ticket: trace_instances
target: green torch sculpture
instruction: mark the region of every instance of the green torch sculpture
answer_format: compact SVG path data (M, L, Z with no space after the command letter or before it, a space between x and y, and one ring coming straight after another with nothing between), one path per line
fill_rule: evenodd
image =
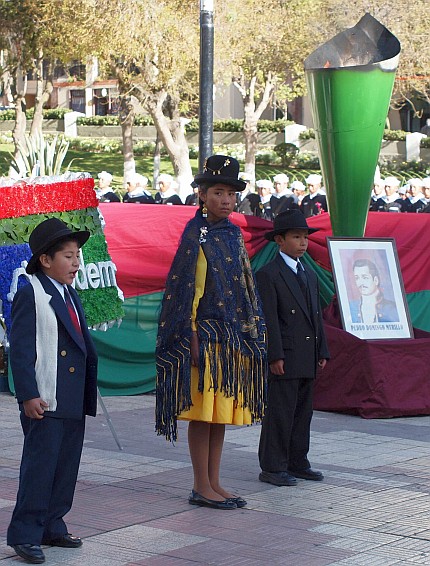
M400 50L400 43L394 35L369 14L365 14L355 26L340 33L314 51L305 61L305 70L324 181L327 193L327 198L333 235L339 237L363 237L366 224L372 185L380 151L386 117L388 112Z

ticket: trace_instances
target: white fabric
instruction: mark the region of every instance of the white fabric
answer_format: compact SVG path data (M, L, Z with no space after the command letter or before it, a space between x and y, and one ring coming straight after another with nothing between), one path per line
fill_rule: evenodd
M47 294L38 278L34 275L30 281L34 289L36 316L36 352L35 375L40 397L48 404L47 410L51 411L55 411L57 407L56 392L57 370L58 331L56 315L50 303L51 295Z

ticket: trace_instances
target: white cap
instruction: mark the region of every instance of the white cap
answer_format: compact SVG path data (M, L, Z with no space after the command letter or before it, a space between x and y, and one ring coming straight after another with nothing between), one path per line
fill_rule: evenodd
M105 171L103 171L98 174L98 178L106 180L109 184L112 182L113 176L109 173Z
M273 177L273 182L276 183L288 183L289 181L289 177L285 174L281 173L279 174L278 174Z
M403 195L406 194L407 190L408 190L408 186L406 185L407 186L403 186L398 189L398 193Z
M425 188L430 189L430 177L427 177L422 179L422 186Z
M246 182L247 182L251 183L253 180L253 176L250 174L245 172L241 172L238 177L240 179Z
M411 178L410 180L409 178L408 185L411 186L417 186L422 187L424 179L418 178Z
M130 176L129 181L134 184L138 186L146 186L148 183L148 179L146 176L136 173L135 173Z
M158 176L157 183L161 183L160 182L171 184L173 181L174 180L172 176L168 174L163 173Z
M273 190L273 183L268 179L264 179L256 181L256 187L259 188L263 188Z
M306 188L304 184L300 181L298 180L296 180L291 183L291 189L296 190L305 190Z
M311 185L321 184L322 182L322 176L318 174L310 174L305 180L306 184Z
M385 178L384 183L385 186L398 187L400 186L400 180L393 176L388 176L390 177Z

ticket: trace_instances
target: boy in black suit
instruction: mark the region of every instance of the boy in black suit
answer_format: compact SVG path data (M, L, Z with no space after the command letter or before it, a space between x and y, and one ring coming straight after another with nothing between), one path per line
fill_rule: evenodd
M308 247L308 234L317 230L308 227L304 214L297 210L288 210L275 217L273 230L265 235L266 239L277 242L280 251L275 259L260 269L256 274L257 283L262 301L268 336L268 357L269 367L267 408L263 421L259 449L259 456L261 471L259 480L279 486L297 485L297 478L319 481L323 479L322 473L311 468L308 458L312 412L313 388L317 367L324 368L329 355L325 337L320 307L318 282L315 272L299 262Z
M79 297L71 285L79 268L80 248L90 236L88 231L73 232L58 218L50 218L37 226L30 235L29 244L33 254L26 268L27 273L33 276L30 283L19 289L13 300L10 339L10 359L24 436L24 441L17 501L7 533L7 542L26 562L39 564L46 560L40 544L73 548L81 546L82 540L69 534L62 517L71 509L83 444L86 413L95 417L97 405L97 355L87 325Z

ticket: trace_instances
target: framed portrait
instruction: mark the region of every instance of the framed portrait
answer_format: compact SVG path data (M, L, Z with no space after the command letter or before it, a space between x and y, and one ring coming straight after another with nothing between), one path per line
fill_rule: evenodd
M327 239L335 286L344 330L362 339L373 340L386 339L413 338L413 332L394 239L366 238L357 239L328 237Z

